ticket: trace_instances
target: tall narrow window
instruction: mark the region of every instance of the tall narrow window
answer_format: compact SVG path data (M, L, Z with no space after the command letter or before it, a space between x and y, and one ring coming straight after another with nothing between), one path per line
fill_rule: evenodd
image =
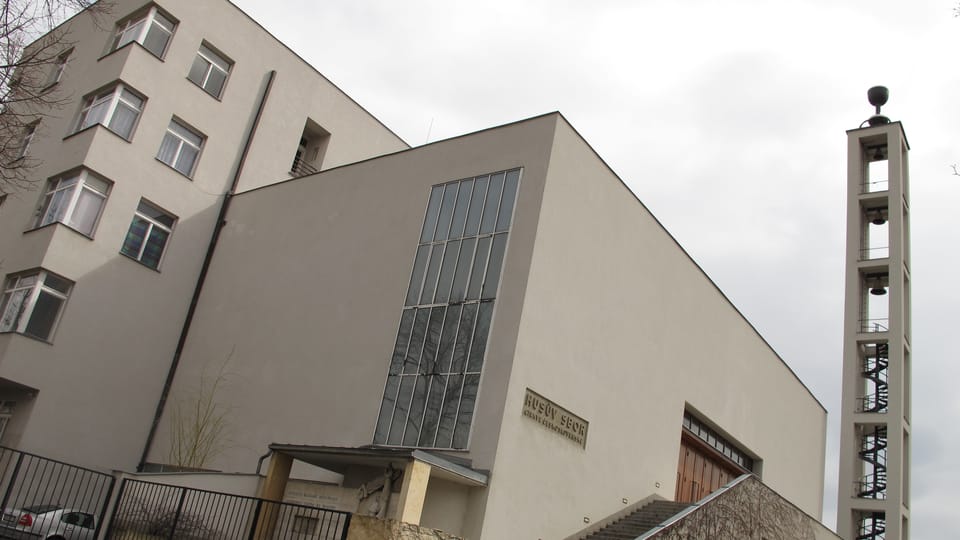
M115 133L128 140L132 137L133 131L139 118L144 103L144 99L123 85L118 85L105 91L86 97L77 125L76 132L97 124L103 125Z
M39 124L39 120L25 126L23 137L21 141L20 147L17 152L17 159L26 157L30 146L36 134Z
M50 340L72 286L72 282L43 270L9 277L0 304L0 332L15 332L24 334L43 340Z
M131 42L137 42L153 54L162 59L174 30L176 23L169 17L158 10L156 6L152 6L147 12L136 15L118 24L114 39L110 51L118 49Z
M82 170L49 180L48 188L38 212L34 227L39 227L56 222L62 223L87 236L92 237L106 200L111 184L86 170Z
M515 169L434 186L429 198L390 366L374 438L374 444L462 450L467 447L493 312L521 171Z
M153 269L158 269L164 253L176 219L175 217L145 201L141 200L121 248L121 253Z
M220 97L230 71L232 63L205 45L201 45L188 75L188 79L202 88L211 95L218 98Z
M70 57L73 51L72 49L71 49L59 55L51 67L50 73L46 82L46 87L48 88L59 83L63 75Z
M186 176L190 177L193 172L204 140L203 136L182 124L176 119L172 119L169 125L160 147L157 158Z

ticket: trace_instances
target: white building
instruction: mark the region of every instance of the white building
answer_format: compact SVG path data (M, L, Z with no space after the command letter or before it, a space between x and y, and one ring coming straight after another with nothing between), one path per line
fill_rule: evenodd
M751 325L565 119L554 113L412 149L232 5L173 0L159 5L118 1L115 31L98 30L83 14L69 21L76 41L57 89L78 97L62 116L42 125L28 151L43 158L37 190L0 206L0 248L6 280L0 341L0 387L13 412L2 443L100 468L178 466L169 451L177 444L175 411L219 373L225 376L213 400L226 410L223 451L202 462L202 469L252 473L269 448L281 474L293 459L322 467L326 474L298 464L293 474L328 483L305 484L349 511L371 512L374 499L353 496L357 489L377 491L386 473L402 498L391 515L472 538L560 538L650 497L695 501L742 473L752 472L806 513L821 518L826 411Z

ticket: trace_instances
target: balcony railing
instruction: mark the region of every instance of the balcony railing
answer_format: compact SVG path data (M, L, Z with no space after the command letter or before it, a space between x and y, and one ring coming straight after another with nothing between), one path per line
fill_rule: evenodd
M294 161L290 171L290 174L295 177L303 176L319 172L318 168L312 164L305 161L298 157Z

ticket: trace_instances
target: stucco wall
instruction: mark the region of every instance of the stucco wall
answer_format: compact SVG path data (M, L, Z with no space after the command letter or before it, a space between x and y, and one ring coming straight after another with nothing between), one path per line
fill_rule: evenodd
M74 49L61 80L51 93L66 103L43 120L29 152L40 163L34 171L35 189L11 195L0 210L0 272L8 273L43 267L75 282L51 344L16 335L0 335L0 377L40 390L31 400L19 402L15 413L28 417L8 440L26 450L98 468L131 470L138 462L222 198L234 175L243 142L270 70L278 72L240 184L243 188L287 179L304 123L309 116L332 134L323 166L336 165L407 147L377 120L227 1L166 0L160 3L179 22L162 61L135 43L106 55L116 22L147 4L142 0L116 0L109 15L96 23L83 14L66 23ZM84 165L114 183L92 239L57 223L31 231L47 178ZM128 142L100 125L72 134L83 97L118 79L147 98L137 126ZM158 272L118 254L141 197L178 218ZM176 116L207 136L194 174L189 179L155 158L172 116ZM185 78L203 39L235 62L221 98L214 98Z
M685 407L693 408L737 444L763 460L763 480L813 516L820 516L826 417L824 409L697 266L570 127L562 120L558 125L534 249L492 480L481 538L560 538L583 528L584 518L600 519L654 493L671 500L674 496L682 418ZM586 449L522 415L523 398L528 387L590 422Z

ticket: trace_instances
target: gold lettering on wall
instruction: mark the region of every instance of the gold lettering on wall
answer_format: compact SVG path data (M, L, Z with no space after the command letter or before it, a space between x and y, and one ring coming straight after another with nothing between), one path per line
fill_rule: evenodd
M575 442L585 449L586 445L588 426L587 421L548 399L527 388L524 400L522 414L563 437Z

